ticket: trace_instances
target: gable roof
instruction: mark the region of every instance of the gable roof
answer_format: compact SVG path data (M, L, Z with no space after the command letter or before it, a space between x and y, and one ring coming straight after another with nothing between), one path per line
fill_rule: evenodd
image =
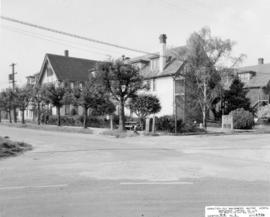
M266 63L268 64L262 64L250 66L242 67L238 68L238 72L240 73L245 72L255 72L254 76L252 76L252 77L248 83L247 82L245 87L250 88L263 87L267 85L267 84L270 80L270 63Z
M41 69L41 73L39 79L40 83L44 72L44 67L46 66L46 62L49 62L53 69L56 75L58 80L62 81L66 80L71 81L84 81L88 79L88 76L90 71L95 69L98 63L101 63L101 61L92 60L79 58L63 56L59 55L51 54L46 54L45 57L44 62Z
M184 56L186 52L186 48L185 46L181 46L181 47L172 48L167 50L167 55L166 53L167 58L169 58L167 63L163 71L155 70L151 70L151 65L150 63L151 59L159 58L159 54L158 52L151 54L146 55L133 58L129 60L132 63L144 62L144 63L140 71L143 77L147 79L151 78L162 77L171 76L176 74L181 68L184 62L181 57L185 57Z

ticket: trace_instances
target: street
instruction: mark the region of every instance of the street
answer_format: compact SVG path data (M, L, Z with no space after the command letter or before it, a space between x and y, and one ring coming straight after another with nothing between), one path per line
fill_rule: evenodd
M204 206L219 205L229 206L244 205L270 205L270 134L249 134L216 136L212 135L192 136L169 136L117 138L107 136L72 133L54 132L0 126L0 136L9 136L11 140L23 141L33 145L33 150L16 157L0 160L0 217L95 217L99 216L110 217L199 217L204 216Z

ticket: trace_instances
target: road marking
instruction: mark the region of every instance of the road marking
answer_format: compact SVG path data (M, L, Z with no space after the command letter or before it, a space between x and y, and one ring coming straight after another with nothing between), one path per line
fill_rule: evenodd
M194 184L191 182L179 182L181 181L177 182L176 181L174 182L162 182L157 181L153 182L121 182L120 185L181 185Z
M69 185L66 184L60 184L56 185L47 185L31 186L6 186L4 187L0 186L0 190L13 190L24 189L31 188L29 189L34 188L50 188L65 187Z

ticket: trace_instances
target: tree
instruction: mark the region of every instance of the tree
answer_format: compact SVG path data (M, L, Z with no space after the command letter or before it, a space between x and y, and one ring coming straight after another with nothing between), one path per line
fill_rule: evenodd
M263 91L267 96L268 94L268 102L270 102L270 80L264 88L263 86Z
M225 91L224 102L225 100L225 114L229 114L230 112L235 110L239 108L242 108L248 111L251 111L250 105L250 101L246 96L248 90L244 89L244 83L243 83L237 78L235 79L234 79L231 85L229 90Z
M13 106L14 108L15 97L14 93L12 89L9 88L7 89L6 90L1 92L1 96L0 97L2 102L3 110L4 110L8 113L9 121L11 124L12 122L12 118L11 113Z
M21 119L22 124L25 124L25 118L24 113L28 106L32 96L32 87L28 85L21 88L17 88L15 89L16 95L16 104L19 109L21 111L22 117L22 121Z
M81 87L78 86L71 90L71 97L74 105L79 105L83 107L84 113L84 119L83 124L84 128L87 128L87 118L89 109L90 109L92 113L99 115L106 114L110 114L114 112L115 111L115 107L113 103L109 100L109 96L107 93L105 88L100 81L95 77L91 75L90 77L89 75L89 80L85 82L83 86Z
M5 106L6 104L5 99L3 95L3 92L0 92L0 122L2 122L2 111L6 111Z
M193 33L190 37L187 42L186 67L188 75L186 75L186 81L190 86L189 92L190 96L194 98L193 105L194 103L194 107L199 106L202 114L203 125L205 128L207 127L206 122L207 114L213 102L219 95L222 91L222 79L224 75L223 72L227 70L224 69L230 69L243 59L243 54L239 57L235 58L231 56L232 48L234 44L231 40L228 39L224 40L218 37L213 37L209 28L204 28L197 32Z
M125 104L128 99L133 97L136 95L137 91L146 88L143 82L143 78L140 74L138 68L128 63L124 60L117 60L112 62L107 63L103 63L99 65L97 74L100 78L103 84L106 89L111 95L119 104L119 130L121 131L125 130L125 115L124 110Z
M34 86L33 87L31 101L32 105L33 105L35 110L37 113L37 122L39 126L41 123L41 109L43 104L49 104L50 101L46 97L46 87L42 87L38 85L36 85Z
M62 106L66 103L65 98L65 94L67 90L64 85L47 84L49 85L45 86L44 87L44 93L45 97L52 105L56 107L58 120L58 126L61 126L61 117L60 110Z
M133 111L139 118L141 125L143 125L143 122L147 116L158 113L161 109L161 106L159 100L156 96L148 94L141 94L131 99L130 106L131 111Z

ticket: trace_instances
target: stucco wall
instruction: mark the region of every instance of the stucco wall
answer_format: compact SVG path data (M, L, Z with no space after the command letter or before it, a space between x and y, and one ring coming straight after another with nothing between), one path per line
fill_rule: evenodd
M45 71L41 80L41 84L45 84L55 82L58 80L55 74L52 69L52 68L48 62L48 64L45 70ZM50 70L51 75L49 77L47 71Z
M161 111L156 115L158 116L169 115L173 115L174 111L174 99L173 101L174 95L174 89L173 78L171 77L163 77L159 78L156 78L154 82L155 82L155 87L153 91L153 79L151 79L150 84L151 87L149 91L146 92L152 94L159 98L161 106Z

